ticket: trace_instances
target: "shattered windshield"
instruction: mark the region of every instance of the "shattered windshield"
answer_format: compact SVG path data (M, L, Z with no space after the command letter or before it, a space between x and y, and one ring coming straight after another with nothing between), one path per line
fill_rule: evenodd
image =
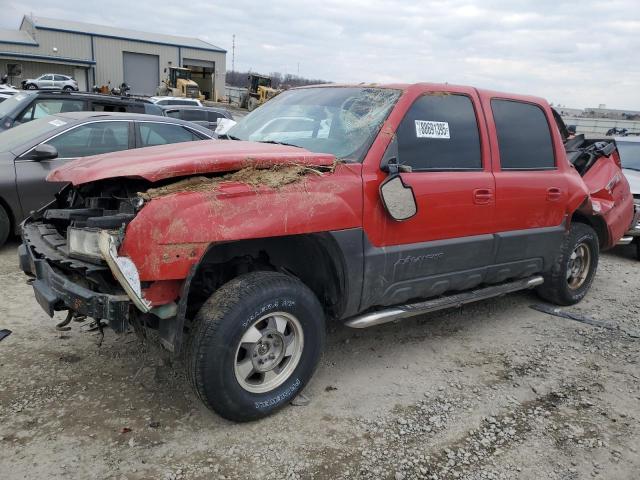
M241 140L263 142L283 143L301 147L315 152L332 154L341 160L358 162L362 160L377 133L401 94L400 90L364 87L323 87L292 90L282 93L251 113L229 131L227 135Z

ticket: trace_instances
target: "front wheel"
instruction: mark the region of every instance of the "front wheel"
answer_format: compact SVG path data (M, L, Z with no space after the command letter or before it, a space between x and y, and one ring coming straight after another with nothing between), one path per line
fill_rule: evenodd
M591 286L596 272L599 258L599 243L597 235L590 226L580 223L574 223L564 238L560 252L550 272L545 275L545 281L537 290L539 295L546 300L559 305L573 305L582 300Z
M26 87L26 89L31 90L36 90L38 89L37 85L33 84L27 84Z
M8 214L0 204L0 248L6 242L11 232L11 222Z
M74 91L74 88L70 86L65 86L63 89L63 91L68 92Z
M236 278L221 287L205 302L196 316L185 353L188 376L197 394L204 403L224 418L235 421L248 421L263 418L283 407L301 391L310 379L320 359L325 339L325 323L323 309L312 291L298 280L278 272L253 272Z

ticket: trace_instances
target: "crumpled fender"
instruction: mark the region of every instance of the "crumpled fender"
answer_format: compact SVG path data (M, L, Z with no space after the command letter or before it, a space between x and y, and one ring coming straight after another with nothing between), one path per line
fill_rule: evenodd
M294 183L277 188L249 185L237 182L224 182L209 190L181 191L149 200L127 227L118 255L130 257L138 269L141 281L174 280L185 279L193 265L198 262L210 244L233 241L320 232L360 227L362 220L362 188L360 164L338 164L333 173L316 174L310 173Z
M586 174L582 179L589 193L577 209L581 213L589 217L596 217L603 221L606 226L608 237L602 247L604 249L610 248L616 245L619 239L625 234L633 219L633 199L628 182L620 168L616 151L611 156L600 158Z

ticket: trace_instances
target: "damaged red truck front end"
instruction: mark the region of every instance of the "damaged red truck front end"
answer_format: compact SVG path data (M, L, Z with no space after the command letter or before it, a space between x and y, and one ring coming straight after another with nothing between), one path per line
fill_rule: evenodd
M35 298L51 317L58 309L104 321L120 333L131 326L143 336L152 331L168 351L183 355L191 383L205 404L231 420L252 420L273 413L301 391L312 375L323 347L326 319L336 319L358 329L535 286L543 298L565 306L582 300L595 276L599 251L616 245L633 220L632 198L613 142L567 138L548 104L542 99L449 85L421 84L379 86L331 86L294 89L274 98L233 127L223 139L155 147L103 155L74 162L52 173L49 180L70 183L51 204L35 213L22 226L21 269L33 279Z

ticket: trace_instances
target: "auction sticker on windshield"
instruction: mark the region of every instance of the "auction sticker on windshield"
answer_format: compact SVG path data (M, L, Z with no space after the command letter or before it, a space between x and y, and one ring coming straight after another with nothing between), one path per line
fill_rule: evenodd
M415 120L416 130L416 134L418 138L431 138L450 139L450 133L449 126L448 122L429 121L419 120Z

